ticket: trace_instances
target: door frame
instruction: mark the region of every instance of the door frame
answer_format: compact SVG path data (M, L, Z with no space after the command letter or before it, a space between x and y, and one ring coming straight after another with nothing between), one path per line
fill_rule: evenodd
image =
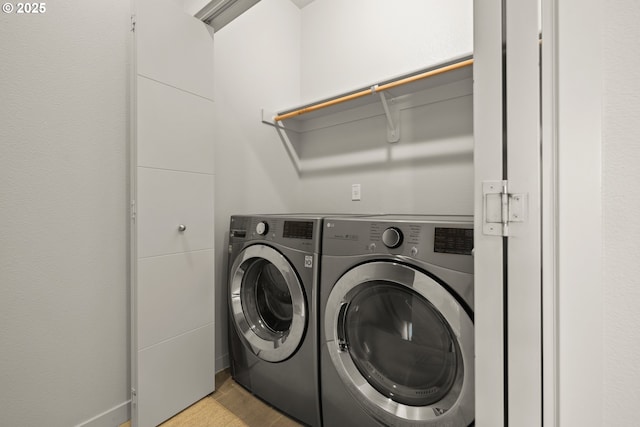
M474 122L474 278L475 293L474 308L476 383L475 419L477 427L495 427L504 426L506 417L505 372L506 352L504 336L506 324L504 309L504 283L505 279L504 252L505 243L502 237L483 235L483 206L482 183L486 181L498 181L503 179L503 122L504 118L503 103L503 63L502 0L476 0L474 4L474 80L473 84Z
M603 357L602 232L602 201L601 178L602 156L602 105L603 59L602 42L603 2L599 0L541 0L544 41L542 45L543 201L543 313L543 422L545 426L576 425L589 426L601 425L603 414ZM580 19L575 19L575 11L581 9Z
M479 427L517 425L558 425L558 246L557 47L557 0L529 0L522 2L503 0L479 0L474 3L474 93L475 245L476 387L476 423ZM483 234L483 182L508 180L510 191L528 194L528 222L510 228L510 237L488 236ZM544 42L537 40L541 28ZM529 145L518 148L516 142Z
M540 340L529 343L533 349L539 348L541 373L534 387L539 387L539 402L528 406L537 412L535 421L527 420L527 425L596 425L602 421L603 348L599 343L603 334L602 317L602 209L601 186L602 138L602 1L540 0L539 26L542 30L541 61L540 206L529 214L539 215L541 247L540 322L524 322L518 326L541 331ZM479 0L474 3L475 44L474 85L475 180L476 248L476 347L477 377L476 426L508 426L510 404L523 396L505 389L504 365L510 362L502 336L510 324L492 310L491 302L499 306L505 299L501 284L503 274L511 265L511 258L505 267L501 261L504 248L499 240L481 234L482 199L480 186L483 180L500 179L497 172L502 166L498 141L502 141L502 117L497 114L501 92L501 43L502 6L518 8L517 2L505 0ZM580 20L574 19L577 8L582 11ZM588 370L589 380L583 377Z
M558 352L559 346L558 323L558 264L558 156L557 131L558 125L557 108L558 104L557 43L557 0L541 0L541 26L544 39L541 45L541 130L542 148L541 152L542 164L541 172L542 205L541 214L542 228L541 232L542 244L542 323L542 425L550 427L559 426L558 411Z

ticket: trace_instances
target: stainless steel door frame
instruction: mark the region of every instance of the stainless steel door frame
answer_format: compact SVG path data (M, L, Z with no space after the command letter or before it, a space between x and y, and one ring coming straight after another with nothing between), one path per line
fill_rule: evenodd
M256 244L247 247L237 256L231 268L229 278L230 290L230 304L231 316L239 333L249 345L253 353L265 361L274 362L279 362L287 359L298 349L305 332L307 319L307 307L303 288L293 266L281 253L269 246L261 244ZM272 339L265 339L256 332L256 325L250 323L245 314L241 291L248 269L258 260L263 260L275 266L285 280L292 302L293 311L291 325L287 333Z
M454 422L465 426L474 420L474 329L472 320L457 300L441 285L426 274L407 265L386 261L377 261L359 265L353 268L340 277L332 289L325 308L324 327L328 351L336 371L350 392L357 397L371 414L386 424L394 425L401 421L405 423L425 423L432 426ZM414 291L431 303L442 316L455 336L462 358L461 374L455 380L448 395L434 404L426 406L412 406L399 403L377 391L359 371L348 350L341 346L344 308L355 296L363 285L375 281L389 282Z

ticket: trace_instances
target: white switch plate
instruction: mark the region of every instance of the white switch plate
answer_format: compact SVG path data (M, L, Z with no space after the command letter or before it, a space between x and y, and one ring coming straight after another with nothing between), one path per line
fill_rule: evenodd
M352 184L352 201L360 201L361 199L361 185L359 184Z

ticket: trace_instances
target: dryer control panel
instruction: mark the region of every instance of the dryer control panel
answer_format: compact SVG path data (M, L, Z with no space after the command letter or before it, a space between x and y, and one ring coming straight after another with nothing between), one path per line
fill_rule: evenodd
M325 219L322 251L324 255L337 256L380 255L406 257L462 271L473 272L473 221L466 217L398 217L378 216L376 217L330 218Z

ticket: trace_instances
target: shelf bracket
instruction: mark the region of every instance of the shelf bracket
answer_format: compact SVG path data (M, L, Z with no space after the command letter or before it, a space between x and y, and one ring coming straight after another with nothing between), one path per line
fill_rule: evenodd
M261 122L268 125L272 126L278 129L287 130L292 130L281 125L278 121L274 120L276 113L271 112L264 109L261 109Z
M394 143L398 142L400 138L399 117L399 111L398 107L394 103L394 99L389 100L392 104L391 109L389 106L384 92L380 91L378 93L380 97L387 121L387 141L390 143ZM377 92L377 84L371 87L372 94Z

